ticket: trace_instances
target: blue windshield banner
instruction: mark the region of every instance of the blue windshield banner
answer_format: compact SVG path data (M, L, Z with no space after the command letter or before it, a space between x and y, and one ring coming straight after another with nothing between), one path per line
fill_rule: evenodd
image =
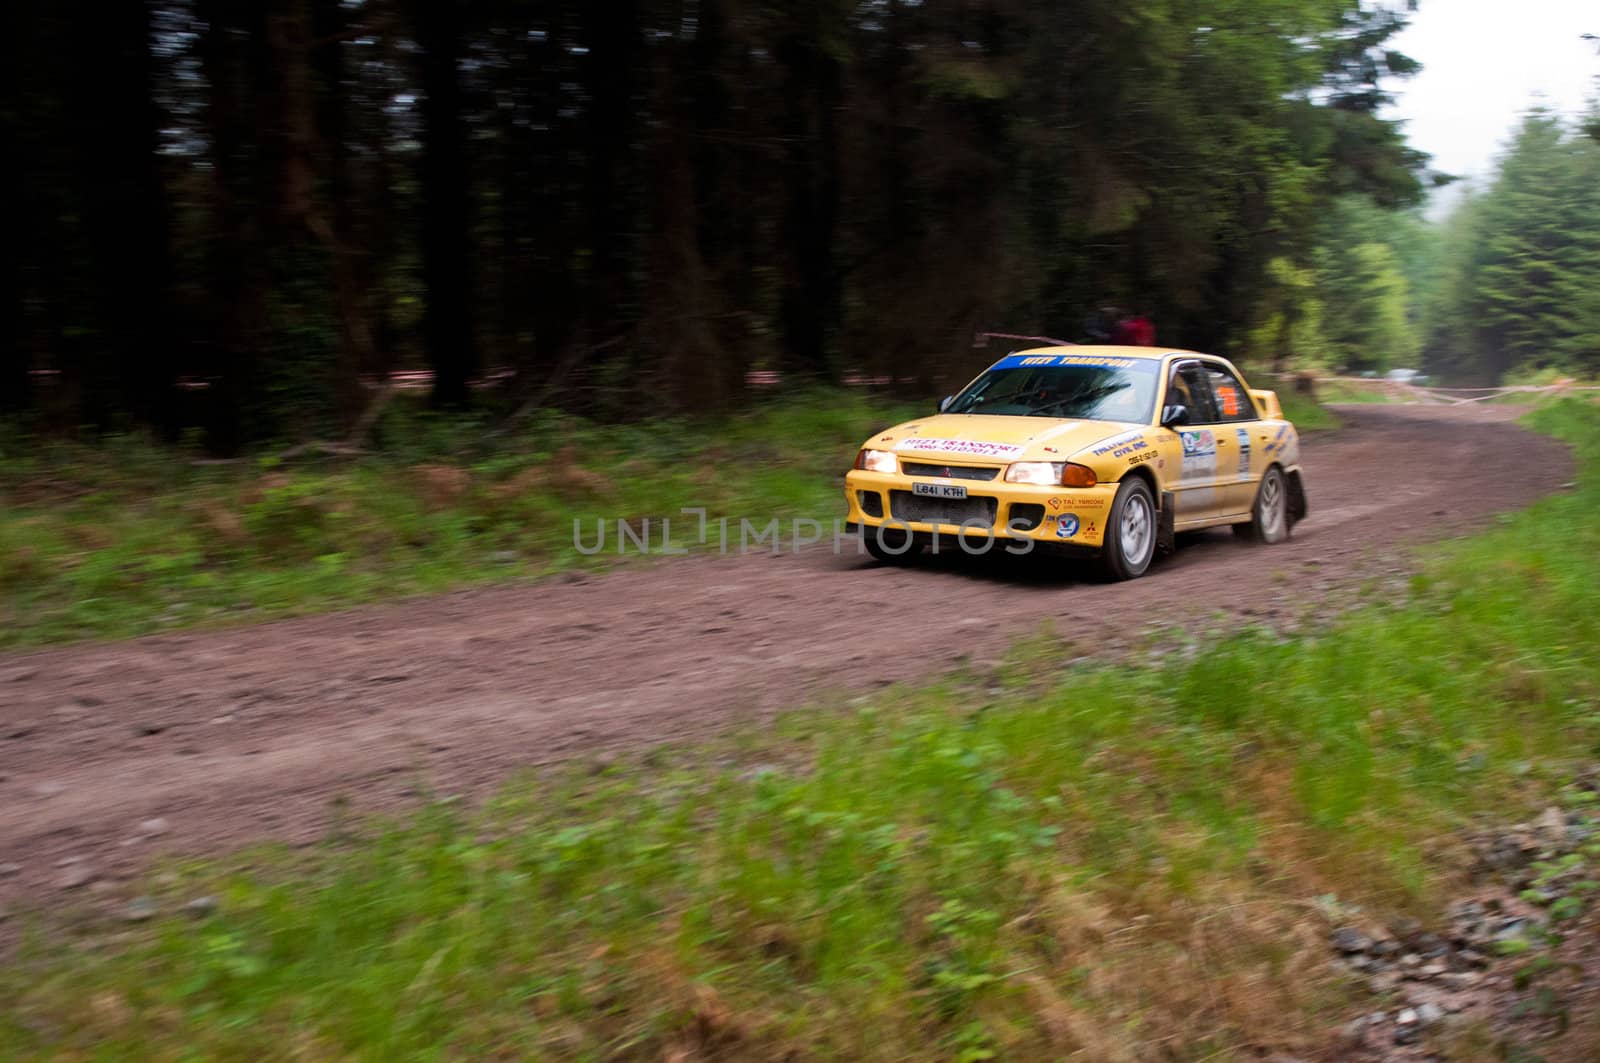
M1160 365L1160 358L1121 357L1102 355L1062 354L1046 355L1026 354L1012 354L991 365L992 370L1004 369L1061 366L1080 366L1104 369L1122 369L1154 373Z

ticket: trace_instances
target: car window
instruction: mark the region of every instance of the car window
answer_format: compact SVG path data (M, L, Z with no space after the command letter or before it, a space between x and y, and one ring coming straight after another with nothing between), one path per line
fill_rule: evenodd
M1168 404L1182 404L1188 408L1187 424L1205 424L1214 423L1218 420L1213 403L1210 381L1205 370L1198 362L1179 363L1174 370L1167 400Z
M994 365L952 400L944 413L1050 417L1149 423L1159 378L1159 364L1153 360L1089 355L1011 355Z
M1214 363L1204 363L1204 371L1209 383L1216 415L1219 421L1244 421L1257 419L1258 415L1248 391L1236 375L1224 366Z

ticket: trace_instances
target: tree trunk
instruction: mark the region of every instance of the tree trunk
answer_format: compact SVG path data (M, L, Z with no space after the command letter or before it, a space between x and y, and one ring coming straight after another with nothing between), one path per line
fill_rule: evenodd
M127 409L136 421L157 426L170 435L176 432L175 361L169 315L171 265L168 244L168 213L157 148L160 117L154 99L150 12L145 2L129 0L109 5L89 4L79 14L81 57L74 79L76 130L82 161L84 227L90 255L97 342L84 367L82 417L86 423L109 425L118 409Z
M0 202L11 214L13 246L0 255L0 414L17 412L31 407L30 355L23 325L24 275L23 256L32 252L32 220L27 213L28 189L24 168L30 162L21 145L21 115L15 106L0 106L0 167ZM0 100L20 100L23 43L31 37L25 22L27 5L8 3L0 13Z
M693 187L689 208L697 222L698 255L709 307L716 315L703 326L713 345L709 363L699 371L706 382L701 405L725 409L743 395L751 357L749 328L742 313L740 286L749 280L738 276L738 251L755 211L726 209L743 195L738 183L741 147L733 130L736 122L735 89L739 77L731 65L738 49L728 0L700 0L694 38L689 48L687 72L682 75L689 85L687 109L692 128Z
M653 214L648 245L649 283L645 334L657 349L661 381L657 393L670 397L674 408L698 412L723 406L726 396L720 374L722 355L715 333L717 294L708 282L701 247L704 231L697 208L697 169L691 146L691 102L705 103L705 93L692 91L691 64L704 76L706 53L691 57L689 46L676 36L655 42L650 113L654 130L649 150ZM700 32L707 30L707 9L701 8ZM680 26L686 22L681 6L673 23Z
M256 186L256 172L245 146L250 138L254 97L248 86L262 62L248 63L247 58L264 50L265 17L260 1L238 6L222 0L201 0L196 11L204 26L199 53L208 92L207 127L211 143L208 243L205 252L208 299L208 375L212 378L206 422L207 445L214 453L232 453L242 444L249 429L264 331L264 278L255 206L260 191ZM230 32L241 27L252 41L246 48L237 47ZM227 16L236 10L243 16L237 24Z
M630 164L630 152L639 137L636 120L636 79L649 60L641 44L639 4L634 0L584 5L582 41L588 49L582 77L589 96L582 146L586 160L584 197L585 241L590 269L585 279L583 328L578 342L592 345L607 341L635 324L641 316L640 298L630 276L638 257L638 181ZM636 361L629 367L638 371L641 346L629 345L621 354Z
M314 154L325 161L327 198L313 197L307 221L327 252L339 327L338 352L334 377L340 419L347 429L362 412L365 398L360 380L361 368L372 361L373 339L367 295L361 282L366 252L356 237L356 197L349 166L346 82L341 37L346 28L345 12L338 0L317 0L313 24L315 37L322 42L312 56L319 88L316 127L308 139L321 149Z
M829 52L822 38L832 27L811 24L827 20L832 5L801 4L801 23L781 38L774 54L784 69L787 204L782 223L783 244L787 251L780 302L780 322L789 370L797 375L832 379L829 344L838 322L839 284L835 260L835 231L840 193L840 164L838 118L843 79L839 61Z
M464 29L464 8L460 0L420 0L414 5L417 42L422 51L423 135L421 171L423 280L425 289L424 344L434 375L432 402L438 407L459 407L468 403L468 381L478 369L470 306L469 185L458 66Z
M529 186L514 193L530 199L524 214L527 221L534 275L530 294L533 343L529 356L518 364L536 378L567 359L581 311L574 265L575 224L568 220L569 188L573 185L570 159L572 143L571 122L563 117L563 83L571 74L562 61L573 40L553 18L546 32L546 37L529 62L534 72L535 99L529 119L543 128L536 142L529 132Z
M506 28L503 65L492 88L498 106L494 109L497 155L495 159L496 195L497 278L492 293L497 330L493 345L495 363L532 371L537 365L537 351L529 341L537 284L534 271L535 235L541 219L534 205L540 201L538 139L532 115L543 110L540 78L544 73L538 46L527 41L532 27L520 21Z
M374 126L370 148L372 157L369 184L371 190L365 243L371 250L365 261L365 289L372 293L372 361L366 368L386 384L396 365L400 339L388 282L398 271L399 250L407 235L396 231L401 213L397 193L399 167L393 156L393 146L398 138L394 118L389 112L390 91L380 73L378 91L365 102ZM398 32L386 32L379 41L377 62L382 69L391 70L403 66L407 58L402 55ZM392 9L392 0L384 0L384 10Z

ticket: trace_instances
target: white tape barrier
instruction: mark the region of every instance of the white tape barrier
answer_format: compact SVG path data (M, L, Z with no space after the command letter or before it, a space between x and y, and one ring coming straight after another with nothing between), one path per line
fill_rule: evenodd
M1557 394L1600 391L1600 386L1581 385L1564 381L1549 385L1514 385L1495 387L1448 387L1426 386L1376 378L1335 376L1314 378L1316 384L1336 384L1370 388L1425 404L1467 405L1510 395ZM1278 379L1288 382L1293 377L1283 376Z

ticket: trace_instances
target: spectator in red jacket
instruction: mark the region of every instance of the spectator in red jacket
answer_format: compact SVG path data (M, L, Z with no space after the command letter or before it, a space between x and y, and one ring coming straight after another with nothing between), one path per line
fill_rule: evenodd
M1141 312L1136 311L1120 319L1117 323L1112 336L1112 342L1117 345L1130 346L1155 346L1155 331L1152 322Z

